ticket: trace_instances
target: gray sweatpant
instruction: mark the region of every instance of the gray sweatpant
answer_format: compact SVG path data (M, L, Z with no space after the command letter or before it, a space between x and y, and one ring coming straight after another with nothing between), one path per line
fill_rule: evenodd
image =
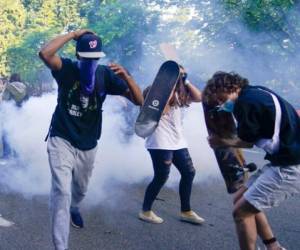
M52 182L50 200L51 225L53 242L56 250L63 250L68 249L68 244L70 220L70 208L71 206L76 208L83 199L87 191L88 184L93 168L97 147L93 149L85 151L80 150L74 147L67 141L59 137L49 137L47 147L48 156L52 177Z

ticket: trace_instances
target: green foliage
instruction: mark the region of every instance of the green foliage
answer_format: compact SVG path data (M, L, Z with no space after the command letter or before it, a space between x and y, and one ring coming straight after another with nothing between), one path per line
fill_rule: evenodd
M78 0L50 0L38 1L26 1L31 3L27 5L27 17L26 28L31 29L39 29L37 30L43 29L56 28L67 29L70 27L78 27L83 23L79 14L79 8L80 8Z
M44 1L42 0L22 0L22 3L24 7L25 7L28 12L33 11L37 12L40 11L40 10L42 6Z
M80 17L78 10L79 8L79 2L76 0L54 0L46 0L42 1L36 0L27 0L22 2L23 5L19 2L12 4L7 4L8 8L11 14L19 23L5 21L5 26L0 28L2 29L4 34L10 34L9 31L13 34L17 33L20 39L13 43L5 43L2 51L0 51L1 58L5 63L1 62L0 75L7 75L11 72L18 72L24 80L34 83L42 81L41 74L45 69L37 54L43 43L47 42L56 35L66 31L76 29L84 25L84 19ZM63 52L66 55L74 54L73 46L70 43ZM6 40L16 41L16 36L11 40L11 36L6 38ZM22 9L23 19L18 14ZM11 8L16 12L12 13Z
M133 58L137 59L141 52L142 48L142 44L145 39L145 36L150 33L155 26L158 20L157 17L157 12L148 10L146 5L140 1L120 1L117 0L113 1L104 1L98 6L94 3L98 1L91 2L91 6L97 6L88 13L88 28L94 31L103 38L104 46L107 53L111 59L119 60L121 63L125 63L130 67L135 67L128 64L128 61L132 61ZM138 63L138 59L134 62Z
M46 69L42 61L38 57L38 53L43 43L50 40L57 31L58 30L50 30L42 32L37 31L26 34L23 38L22 42L16 46L10 47L7 51L7 57L10 58L9 63L9 67L12 72L16 72L20 74L22 78L29 83L35 83L39 82L40 83L44 81L43 77Z
M292 98L294 103L299 103L298 98L293 98L293 93L299 93L299 87L298 80L300 80L298 72L298 61L295 59L300 50L300 8L299 1L289 0L247 0L243 1L239 0L223 0L228 14L232 20L237 20L242 22L254 36L258 38L257 40L253 39L247 45L248 49L263 55L269 59L268 67L277 78L266 79L266 85L284 94L288 93L291 99ZM285 67L277 67L278 61L280 65L285 65ZM263 39L258 39L262 35Z
M141 55L148 57L159 53L159 42L170 42L180 48L180 52L187 62L197 65L210 54L215 54L221 41L223 50L233 51L241 51L256 55L264 55L269 61L267 67L275 74L297 76L298 66L292 60L300 48L300 4L294 0L212 0L208 1L190 0L175 0L171 1L157 0L132 0L128 1L114 0L0 0L0 77L7 76L12 72L20 73L22 78L33 84L45 81L45 72L49 72L37 56L38 52L42 45L57 35L81 28L88 28L94 31L102 37L104 42L104 49L109 59L118 61L130 69L142 68ZM74 55L74 43L70 42L60 51L61 55L70 57ZM264 79L267 83L277 88L281 87L285 78L279 79ZM285 70L276 68L276 63L279 60L290 66ZM208 75L203 75L198 71L199 78L206 79ZM296 85L294 80L288 83L294 89ZM144 72L148 70L146 64Z
M229 14L234 18L238 18L251 30L255 32L265 32L269 33L272 39L283 49L288 49L287 53L295 51L295 48L300 46L299 40L300 34L298 27L299 23L299 16L292 13L293 9L297 8L296 1L290 0L248 0L244 1L238 0L224 0L224 2Z
M4 7L0 9L1 20L5 25L0 27L0 34L4 34L0 38L0 58L1 62L0 71L0 76L9 75L10 72L16 72L20 73L23 79L32 83L42 81L41 77L44 67L37 54L43 43L47 42L56 35L81 28L90 28L103 37L105 49L110 58L124 62L129 66L128 60L135 59L139 56L144 38L150 31L154 24L156 16L153 11L149 11L143 1L108 1L90 0L86 1L80 0L33 0L13 1L0 0ZM74 43L68 43L60 53L64 56L74 56Z
M6 53L6 49L11 46L18 44L21 39L21 31L23 30L25 22L25 11L20 1L10 0L0 0L0 75L7 75L9 71L8 64L8 59Z
M241 17L244 21L247 26L254 30L262 31L271 30L280 30L280 27L285 23L286 19L286 15L290 9L294 6L294 2L290 0L272 0L274 1L266 0L249 0L245 1L237 0L226 0L224 1L230 11L234 14Z

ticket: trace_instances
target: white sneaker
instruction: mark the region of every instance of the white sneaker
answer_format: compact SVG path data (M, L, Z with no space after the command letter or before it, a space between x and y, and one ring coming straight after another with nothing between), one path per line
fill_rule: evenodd
M188 222L194 224L202 224L206 221L203 218L198 215L193 211L189 211L185 212L181 212L180 218L182 222L183 221Z
M265 250L269 250L267 249L274 250L288 250L280 245L279 246L275 246L270 248L267 248L265 245Z
M163 223L164 220L158 216L152 211L151 210L146 212L144 211L140 212L139 215L139 219L150 223L159 224Z
M0 227L9 227L13 225L14 225L14 223L9 221L5 219L0 215Z
M276 248L278 249L274 248L274 249L275 250L275 249L278 250L287 250L287 249L281 246L278 247L280 248ZM265 250L269 250L266 248L265 246ZM259 248L258 250L260 250Z

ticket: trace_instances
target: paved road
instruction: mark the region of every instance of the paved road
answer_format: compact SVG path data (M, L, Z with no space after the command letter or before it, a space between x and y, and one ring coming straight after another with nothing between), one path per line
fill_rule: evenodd
M162 200L156 201L154 210L165 219L165 223L158 225L147 224L138 220L137 215L140 208L145 186L144 182L137 185L122 185L113 188L108 199L100 205L92 207L84 206L82 210L86 226L83 230L72 229L70 237L70 250L145 250L197 250L218 249L231 250L238 249L231 213L231 196L225 192L225 188L221 179L215 179L205 183L201 183L194 186L192 201L193 208L208 221L203 226L196 226L180 222L178 219L179 203L176 189L164 188L159 196ZM1 186L0 197L0 211L2 216L15 222L14 226L7 228L0 227L0 250L45 250L52 249L49 227L48 196L36 196L29 199L17 194L10 194ZM272 210L268 214L275 233L282 243L290 250L300 250L300 201L299 196L291 199L280 207Z

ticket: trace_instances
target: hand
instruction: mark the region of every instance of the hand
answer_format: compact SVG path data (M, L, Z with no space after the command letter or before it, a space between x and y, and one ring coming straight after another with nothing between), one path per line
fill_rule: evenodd
M126 81L127 81L127 80L130 76L126 69L120 65L119 64L111 63L107 66L109 66L111 70L121 78Z
M226 146L222 138L219 137L215 135L213 136L208 136L208 138L207 139L210 146L210 147L214 149L217 148Z
M80 30L74 31L72 32L73 36L73 38L76 42L77 41L79 37L86 33L90 33L95 34L94 32L87 29L82 29Z

